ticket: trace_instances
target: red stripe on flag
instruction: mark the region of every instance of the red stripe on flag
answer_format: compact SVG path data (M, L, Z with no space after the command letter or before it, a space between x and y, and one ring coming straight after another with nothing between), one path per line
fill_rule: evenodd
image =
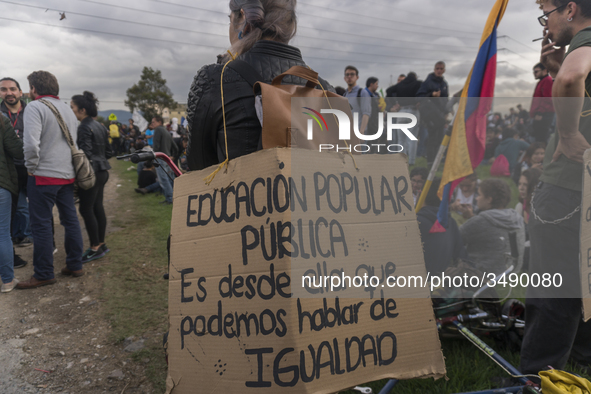
M496 63L497 59L496 54L491 57L488 63L485 71L481 89L479 105L477 109L466 122L466 141L473 169L477 167L483 159L485 150L486 142L487 115L491 108L494 94L496 71Z
M442 233L446 232L446 229L440 224L438 220L437 220L432 227L429 232L430 233Z

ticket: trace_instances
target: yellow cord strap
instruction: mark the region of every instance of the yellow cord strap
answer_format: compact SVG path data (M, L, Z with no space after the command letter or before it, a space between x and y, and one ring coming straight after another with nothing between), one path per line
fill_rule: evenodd
M206 185L210 185L219 171L225 166L227 171L229 160L228 150L227 135L226 125L225 106L224 97L223 82L223 78L225 70L228 64L236 58L236 55L232 54L229 50L227 51L231 58L228 62L226 62L222 70L220 83L221 95L222 106L223 120L224 132L225 148L226 158L224 162L220 163L216 170L211 173L208 177L204 178ZM330 108L332 108L330 101L322 84L319 84L321 88ZM359 170L355 160L355 159L350 150L349 149L349 153L352 157L355 169ZM334 114L333 115L338 126L338 120ZM344 141L348 149L349 147L347 141Z
M356 170L359 170L355 158L352 154L351 150L349 147L349 145L346 140L342 140L344 141L350 155L353 161L354 166ZM321 83L319 83L320 86L326 99L331 110L333 109L331 105L330 100L327 95L325 90ZM338 119L334 113L333 112L333 116L338 127L339 124ZM310 69L309 65L308 68Z
M225 147L226 158L224 162L220 163L217 169L204 179L206 185L210 185L219 171L225 166L227 171L229 160L228 149L227 134L226 127L225 104L224 100L223 79L225 70L227 65L236 58L236 55L232 54L229 50L227 51L231 58L228 62L226 62L222 70L220 83L221 93L223 120L224 131Z

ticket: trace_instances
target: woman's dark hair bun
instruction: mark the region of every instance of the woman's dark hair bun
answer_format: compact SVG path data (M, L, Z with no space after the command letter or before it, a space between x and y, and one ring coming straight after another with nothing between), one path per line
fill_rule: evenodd
M94 93L88 91L84 91L83 94L84 98L85 98L93 102L98 103L98 99L95 97Z
M85 109L88 116L92 117L96 117L98 114L98 100L94 94L94 93L88 91L84 91L82 95L76 95L72 97L72 100L76 106L80 109Z

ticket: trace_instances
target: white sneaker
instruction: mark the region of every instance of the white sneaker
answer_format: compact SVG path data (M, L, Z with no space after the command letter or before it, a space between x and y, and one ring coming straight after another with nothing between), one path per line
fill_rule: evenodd
M0 292L5 293L11 292L16 286L19 282L16 278L13 278L12 282L4 284L4 283L1 285Z

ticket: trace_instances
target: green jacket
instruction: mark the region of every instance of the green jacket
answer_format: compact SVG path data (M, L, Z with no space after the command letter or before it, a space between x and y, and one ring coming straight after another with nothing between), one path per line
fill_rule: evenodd
M0 114L0 187L5 189L16 195L18 194L18 180L16 170L13 161L15 159L24 160L23 144L22 140L18 137L10 123L9 119Z

